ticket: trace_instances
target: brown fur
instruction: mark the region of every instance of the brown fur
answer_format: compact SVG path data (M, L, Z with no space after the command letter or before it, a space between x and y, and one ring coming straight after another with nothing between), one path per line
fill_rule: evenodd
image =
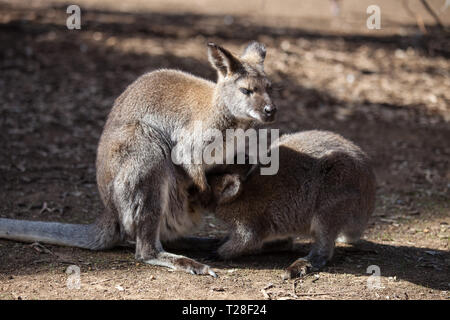
M287 270L287 274L290 278L310 269L317 270L323 267L332 256L336 238L344 236L348 242L356 241L361 235L374 208L375 194L375 178L367 155L355 145L337 134L321 131L307 131L290 135L285 135L271 145L271 149L279 147L280 167L278 173L272 176L259 174L259 170L254 170L244 182L242 178L248 170L248 166L238 165L228 166L228 174L215 174L208 177L214 192L215 203L211 208L217 217L229 224L231 231L228 239L218 250L219 257L227 259L261 250L264 243L273 240L302 235L310 235L315 240L309 255L294 262ZM193 210L204 210L202 206L193 198Z

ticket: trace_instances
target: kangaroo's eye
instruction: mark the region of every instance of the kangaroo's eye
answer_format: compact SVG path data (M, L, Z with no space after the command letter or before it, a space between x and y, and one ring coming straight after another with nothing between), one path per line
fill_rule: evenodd
M243 94L247 95L251 95L249 94L253 93L253 91L245 88L240 88L240 90Z

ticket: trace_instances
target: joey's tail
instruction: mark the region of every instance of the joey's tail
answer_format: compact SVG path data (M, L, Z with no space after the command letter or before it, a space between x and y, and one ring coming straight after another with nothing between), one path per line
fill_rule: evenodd
M0 238L24 242L38 242L57 245L78 247L87 249L98 250L110 248L116 245L119 240L119 234L118 227L113 222L111 225L105 224L95 223L83 225L84 224L70 224L54 222L47 222L20 220L0 218Z

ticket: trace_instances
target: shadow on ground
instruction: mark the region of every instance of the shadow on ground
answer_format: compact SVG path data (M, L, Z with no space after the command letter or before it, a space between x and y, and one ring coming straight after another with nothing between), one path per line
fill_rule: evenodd
M410 246L396 246L376 243L368 241L362 241L354 246L337 246L332 260L323 272L333 274L351 274L357 276L369 276L373 272L367 272L367 268L374 265L380 267L380 276L385 279L389 277L410 282L428 288L438 290L448 290L450 252L428 248L421 248ZM9 243L18 250L14 253L9 253L4 250L0 250L1 260L15 266L10 268L0 264L0 272L3 277L15 276L29 273L31 268L42 268L38 266L47 266L43 270L34 272L44 272L58 265L83 265L96 270L108 270L133 267L135 264L133 248L117 248L102 252L95 252L72 248L66 248L47 246L53 254L38 254L25 245L15 244ZM307 255L309 250L309 244L298 243L294 252L279 252L257 255L245 256L228 261L220 261L209 258L209 253L196 250L173 250L173 252L185 255L216 268L222 269L279 270L280 277L283 273L284 269L297 259ZM226 271L219 272L219 277Z

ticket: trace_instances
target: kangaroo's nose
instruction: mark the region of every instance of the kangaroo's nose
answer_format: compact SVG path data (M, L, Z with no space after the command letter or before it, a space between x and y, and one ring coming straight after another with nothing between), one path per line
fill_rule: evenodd
M264 108L264 112L269 116L271 116L275 114L277 110L277 108L273 105L266 105Z

